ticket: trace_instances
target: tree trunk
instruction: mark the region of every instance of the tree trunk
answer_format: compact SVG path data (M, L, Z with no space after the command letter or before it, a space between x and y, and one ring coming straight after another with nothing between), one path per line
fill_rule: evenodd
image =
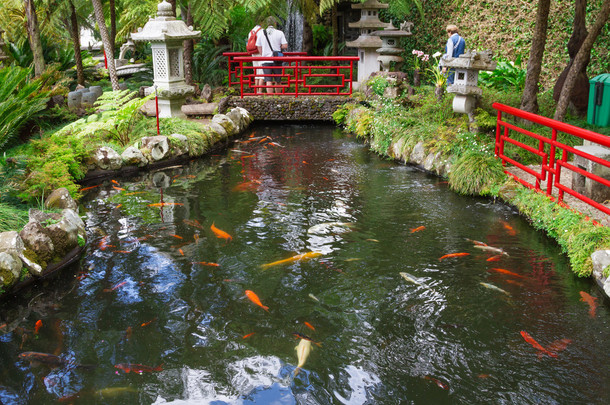
M69 27L73 43L75 55L75 59L77 75L77 82L81 85L85 85L84 71L80 46L80 41L79 28L76 11L72 0L69 2L71 11Z
M24 0L24 5L27 23L28 38L33 55L34 65L34 72L36 77L40 76L45 71L45 62L44 58L39 26L35 7L34 0Z
M110 34L109 32L111 45L112 46L111 51L112 56L114 59L114 55L116 39L117 28L116 27L116 13L115 0L109 0L110 18Z
M306 54L311 55L313 51L313 33L312 28L307 18L304 19L303 36L303 46L302 51L308 53Z
M102 0L91 0L93 5L95 15L103 42L105 52L112 49L111 45L108 31L105 23L101 1ZM113 56L108 51L106 55L107 59L108 71L113 91L119 91L119 85Z
M554 87L553 96L555 102L558 102L565 80L577 54L588 33L586 27L586 14L587 0L576 0L573 28L572 34L567 46L570 59L567 65L557 80ZM588 59L578 74L576 81L575 91L572 92L569 103L574 108L574 112L580 116L586 115L588 105L589 89L588 77L586 71L589 61Z
M527 67L527 73L520 108L531 113L538 113L538 108L537 96L538 92L538 86L545 46L547 37L548 17L550 6L550 0L539 0L538 5L535 29Z
M594 23L582 44L567 75L557 106L554 117L555 120L564 121L572 92L575 86L578 75L582 68L588 61L590 57L590 53L595 41L601 32L610 15L610 0L604 0L603 4Z
M193 74L193 67L192 61L194 50L194 39L188 39L183 42L184 52L184 66L185 82L189 85L194 85ZM188 3L186 14L186 26L193 26L193 19L190 2Z
M177 17L177 9L176 0L166 0L172 5L172 9L175 17Z
M332 56L337 56L338 54L339 33L338 29L337 12L337 4L334 4L331 9L331 14L332 36Z

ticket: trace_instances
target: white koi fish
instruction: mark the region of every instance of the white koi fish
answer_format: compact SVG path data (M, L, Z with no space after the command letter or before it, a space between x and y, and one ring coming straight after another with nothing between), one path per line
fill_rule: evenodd
M294 376L296 376L300 370L304 365L312 349L311 341L305 339L301 339L299 343L295 348L297 355L298 359L298 363L297 367L294 372Z
M480 282L480 284L486 288L500 292L510 296L510 293L494 285L488 283Z
M482 250L504 255L509 256L502 248L497 248L492 246L486 245L474 245L474 248L480 249Z
M400 272L399 274L408 282L412 283L416 285L422 285L416 278L408 273L404 272Z

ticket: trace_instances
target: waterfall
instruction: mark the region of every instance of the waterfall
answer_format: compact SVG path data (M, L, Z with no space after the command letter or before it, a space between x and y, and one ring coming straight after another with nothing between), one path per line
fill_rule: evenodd
M302 51L303 43L303 35L304 17L299 8L296 0L287 0L288 15L286 21L284 31L288 44L288 51L293 52L298 52Z

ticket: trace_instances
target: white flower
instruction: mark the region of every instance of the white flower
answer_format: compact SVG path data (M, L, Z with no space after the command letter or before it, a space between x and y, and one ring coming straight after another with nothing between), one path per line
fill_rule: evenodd
M432 55L434 58L437 58L443 54L441 52L437 52Z

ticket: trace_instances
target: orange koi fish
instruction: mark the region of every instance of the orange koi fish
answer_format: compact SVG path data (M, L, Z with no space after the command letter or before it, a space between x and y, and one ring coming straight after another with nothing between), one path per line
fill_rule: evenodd
M489 246L485 243L480 241L474 240L467 238L465 239L470 242L471 242L476 246Z
M467 256L471 254L469 253L453 253L449 254L446 254L439 258L439 262L440 261L446 258L458 257Z
M216 227L215 227L214 223L213 223L210 228L216 236L218 238L225 239L226 241L230 241L232 240L232 236L226 232Z
M192 220L184 219L183 221L185 224L196 228L203 229L203 226L196 220Z
M553 342L547 346L547 350L556 354L561 351L565 350L567 347L572 341L572 340L563 338L565 339L560 339Z
M418 232L423 230L427 228L424 226L418 226L420 227L413 228L410 230L412 234L413 233Z
M133 251L121 250L113 250L113 252L127 254L132 252Z
M113 180L110 181L118 186L119 184L119 182L113 179Z
M496 255L492 256L487 259L485 260L489 262L495 261L499 261L501 259L502 255L500 254L501 255Z
M39 320L35 323L34 334L35 336L38 335L40 329L43 325L42 321L40 320Z
M249 333L243 336L242 339L246 339L250 337L256 333L254 332L250 333Z
M201 262L192 262L192 264L198 264L206 266L220 267L221 266L217 263L211 262L199 261Z
M154 318L149 321L145 322L140 325L140 327L145 327L149 325L153 322L157 320L156 316L155 318Z
M120 187L115 186L111 186L116 190L121 191L126 191L125 189Z
M306 252L308 253L299 254L289 258L261 265L261 269L266 269L270 267L282 264L295 262L298 261L307 260L318 257L323 254L319 252Z
M505 281L505 282L511 284L516 285L520 287L524 286L523 285L523 283L518 282L514 280L508 279L506 280Z
M579 300L588 303L590 308L589 313L590 317L594 318L596 314L596 309L597 305L596 300L598 299L583 291L580 291L581 299Z
M103 292L109 292L114 291L119 288L127 284L127 281L123 281L123 282L117 284L110 289L104 289Z
M174 234L170 234L169 236L176 238L181 240L184 239L184 238L178 235Z
M292 335L294 335L295 339L301 339L309 341L312 343L316 344L318 347L322 347L322 344L319 342L314 341L312 338L304 334L297 332L292 332Z
M98 185L86 187L84 188L82 188L78 191L81 192L86 191L100 186L99 183Z
M525 276L521 275L505 269L497 268L490 269L496 272L509 275L515 277L521 278L525 278Z
M162 365L154 367L138 364L125 363L121 363L114 366L114 367L123 371L126 373L134 372L135 373L141 374L145 372L149 373L152 372L159 372L163 370Z
M157 207L174 206L184 206L184 204L182 203L174 203L165 202L161 203L156 203L148 204L149 207Z
M312 330L316 331L315 330L315 327L308 322L304 322L305 325Z
M245 293L248 298L254 303L262 308L268 312L269 312L269 308L268 306L264 306L257 295L252 291L250 290L246 290Z
M448 390L449 388L449 386L445 383L440 380L435 378L428 375L427 375L423 377L425 378L423 379L434 382L438 387L444 390Z
M553 353L546 349L537 342L529 333L525 331L521 331L520 333L526 342L530 344L535 348L541 352L545 353L551 357L557 357L557 354Z
M120 208L123 204L119 204L114 208L116 209Z
M500 221L502 225L507 231L508 234L512 236L516 235L517 232L506 222L504 221Z
M479 374L477 377L481 379L486 379L492 376L488 374Z
M232 190L233 191L243 192L244 191L253 191L251 192L257 191L259 186L262 182L254 180L253 181L243 182L235 186Z
M184 253L182 249L178 249L179 253L183 256L184 256Z
M99 244L99 248L100 250L104 250L111 247L115 247L114 245L110 245L108 244L108 240L110 237L110 235L106 235L100 240Z

